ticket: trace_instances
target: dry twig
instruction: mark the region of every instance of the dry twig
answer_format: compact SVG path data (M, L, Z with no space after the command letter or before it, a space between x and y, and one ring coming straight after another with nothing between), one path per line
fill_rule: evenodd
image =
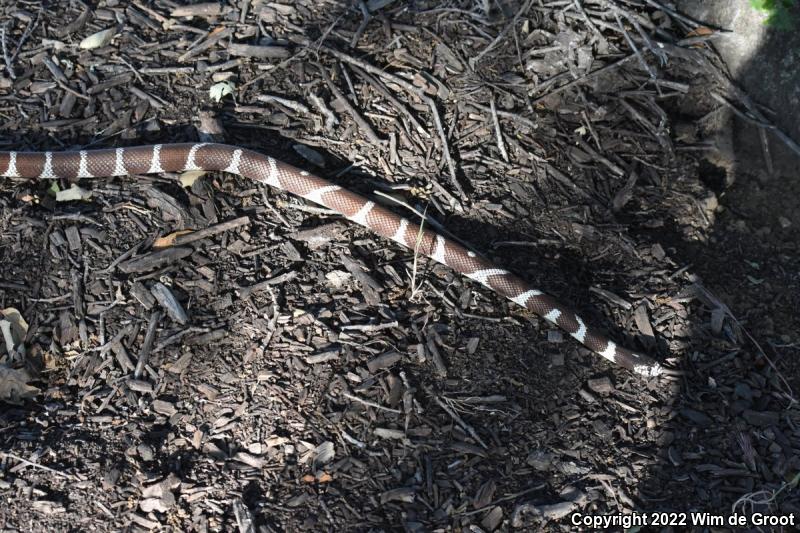
M320 44L315 47L311 44L310 40L304 37L294 37L295 41L304 46L325 52L342 61L359 67L365 71L387 80L401 87L410 93L415 95L428 105L431 111L435 126L442 144L442 151L449 170L451 183L458 193L462 200L466 200L466 195L457 178L454 164L451 157L449 145L438 111L435 101L420 88L398 76L387 72L366 62L334 49ZM463 208L459 203L451 206L462 212Z

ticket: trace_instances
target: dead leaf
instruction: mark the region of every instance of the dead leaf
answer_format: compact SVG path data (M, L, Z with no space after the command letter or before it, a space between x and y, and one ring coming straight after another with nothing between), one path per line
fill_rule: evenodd
M110 43L117 33L117 28L110 28L105 30L100 31L89 36L84 39L78 44L81 49L93 49L102 47Z
M73 183L72 186L68 189L56 192L56 201L61 202L83 200L87 200L91 198L92 192L81 187Z
M180 180L182 187L187 188L191 187L195 181L205 175L207 171L201 170L194 170L183 172L180 176Z
M321 466L329 463L335 458L335 446L333 442L329 441L325 441L313 450L313 466L316 471Z
M322 472L315 476L311 474L307 474L303 476L302 481L306 483L328 483L333 481L333 477L329 473L325 472Z
M10 354L14 348L22 342L27 334L28 329L28 325L16 308L10 307L0 311L0 326L7 350Z
M716 32L712 29L704 26L700 26L687 33L687 38L692 37L696 37L710 35L714 34Z
M16 343L13 336L10 322L6 320L0 320L0 333L2 334L5 345L6 351L10 354L14 353L14 350L16 346Z
M170 247L174 245L177 238L182 235L193 233L193 230L180 230L169 234L163 237L158 238L153 244L153 248L157 249Z
M268 448L276 447L285 444L290 441L286 437L278 436L273 435L266 439L266 444Z
M40 389L27 384L31 379L29 375L26 371L18 369L14 369L0 364L0 401L4 401L14 404L19 404L26 399L31 399L40 393Z
M325 276L327 281L330 286L336 289L341 289L349 280L352 276L347 272L339 270L335 270L328 272Z

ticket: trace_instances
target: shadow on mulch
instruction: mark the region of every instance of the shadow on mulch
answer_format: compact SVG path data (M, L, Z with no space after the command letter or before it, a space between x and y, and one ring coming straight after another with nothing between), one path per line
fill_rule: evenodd
M682 375L679 390L663 408L670 412L659 442L658 462L650 466L640 480L641 511L698 512L719 515L762 513L779 515L800 514L800 499L795 488L800 465L796 452L796 396L800 381L800 345L796 342L800 323L796 310L800 308L800 211L797 207L800 183L787 169L797 168L800 157L781 145L782 141L767 131L773 162L765 162L757 125L735 116L716 133L721 138L734 136L736 159L699 161L696 169L702 182L716 194L720 207L701 240L689 238L681 228L681 210L669 212L665 225L656 230L642 229L635 234L637 245L662 245L677 264L686 266L694 278L693 292L684 295L698 303L691 307L686 337L692 347L681 361ZM547 260L555 273L543 288L574 304L593 324L612 326L604 316L585 303L597 269L586 257L568 250L542 247L494 253L498 264L511 268L536 286L535 266ZM453 216L447 226L459 235L482 236L481 251L495 238L513 240L518 234L517 225L496 226ZM787 47L800 49L800 35L769 29L761 46L776 63L782 58L771 53ZM763 54L756 51L750 69L740 76L745 80L764 74L765 69L778 68L763 61ZM774 119L778 126L798 119L794 111ZM643 339L616 339L634 347L643 347ZM612 291L624 288L624 282L610 283L603 285ZM649 353L661 358L668 354L663 348ZM581 380L562 386L582 386ZM545 256L558 255L554 263Z
M685 374L671 406L675 414L666 426L660 454L661 462L652 466L642 480L640 498L646 510L683 512L696 511L722 515L753 512L800 517L800 498L796 489L800 464L795 450L798 442L796 404L800 375L800 346L796 338L800 325L796 309L800 308L800 212L797 208L800 184L791 169L798 167L800 156L787 149L778 137L766 131L773 164L766 163L758 128L753 122L733 115L717 133L720 144L736 147L725 156L699 162L699 178L716 194L721 206L704 242L687 238L674 224L667 225L651 238L665 246L674 260L689 267L697 282L712 295L711 305L722 302L730 311L716 332L713 323L725 312L702 304L692 308L695 351L689 350L682 364ZM736 77L746 86L768 73L779 73L784 50L800 50L800 33L769 29L747 68ZM773 120L778 127L791 132L798 119L796 108L780 106ZM788 94L776 95L770 103L786 102ZM797 71L793 75L795 87L800 81ZM738 95L731 93L730 101L736 103ZM780 497L772 500L772 495L780 490ZM642 233L636 239L648 240Z

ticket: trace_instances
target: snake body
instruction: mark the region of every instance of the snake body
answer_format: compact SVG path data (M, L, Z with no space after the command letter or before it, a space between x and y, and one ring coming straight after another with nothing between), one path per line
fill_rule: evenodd
M575 313L552 296L534 288L512 273L495 265L450 239L430 229L421 229L419 225L359 195L324 179L260 153L235 146L211 143L177 143L99 150L55 152L0 152L0 168L4 177L38 179L77 179L198 170L226 172L239 175L289 192L332 210L386 238L449 267L558 326L586 347L610 361L646 377L659 376L665 369L653 359L620 346L586 323Z

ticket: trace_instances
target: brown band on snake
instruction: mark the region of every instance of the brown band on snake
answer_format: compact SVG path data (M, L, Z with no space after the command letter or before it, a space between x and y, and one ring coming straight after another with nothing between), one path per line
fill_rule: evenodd
M95 178L126 175L194 170L223 171L240 175L294 194L332 210L388 239L429 257L478 282L555 324L592 351L615 363L647 377L660 375L665 369L650 357L636 353L617 345L598 331L586 325L580 317L556 299L533 288L514 274L499 268L453 241L429 229L421 230L419 225L361 196L314 175L254 151L228 145L199 143L195 144L170 144L73 152L0 152L0 170L4 177L55 179Z

